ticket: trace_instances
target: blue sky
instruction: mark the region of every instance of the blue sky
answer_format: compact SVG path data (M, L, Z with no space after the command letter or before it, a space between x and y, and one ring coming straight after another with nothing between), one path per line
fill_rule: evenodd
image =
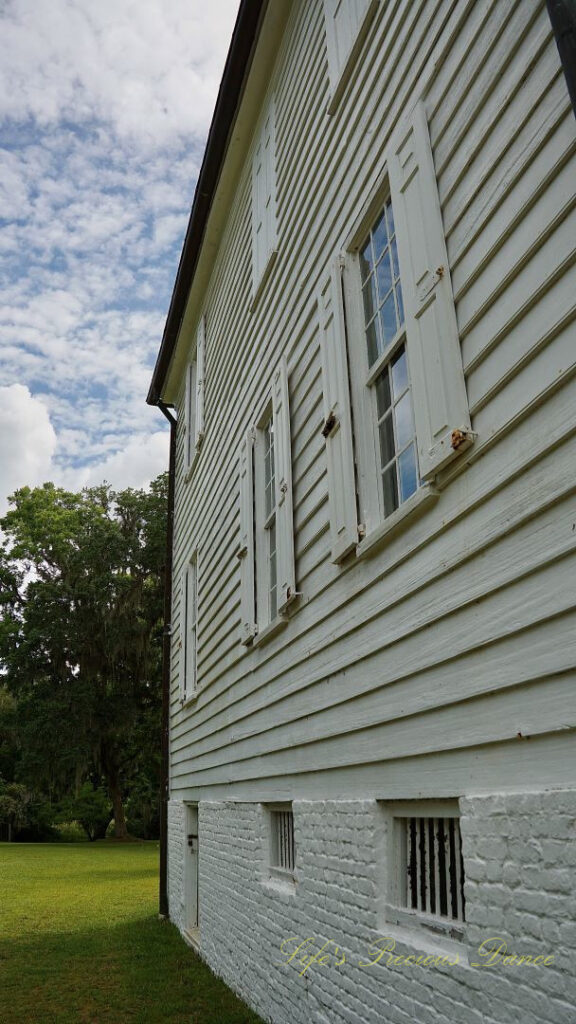
M168 437L161 414L144 403L163 328L204 145L237 8L237 0L29 0L7 0L0 12L0 515L6 510L6 497L18 487L51 480L72 490L107 480L114 486L143 486L167 465Z

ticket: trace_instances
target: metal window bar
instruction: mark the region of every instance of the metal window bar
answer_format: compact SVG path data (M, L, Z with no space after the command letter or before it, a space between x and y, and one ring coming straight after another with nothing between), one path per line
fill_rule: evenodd
M295 856L293 815L291 811L274 811L275 825L276 853L277 866L287 871L293 872L295 863Z
M405 819L406 837L406 882L405 903L410 909L459 921L465 921L465 905L463 889L464 876L459 823L457 818L435 818L413 817Z

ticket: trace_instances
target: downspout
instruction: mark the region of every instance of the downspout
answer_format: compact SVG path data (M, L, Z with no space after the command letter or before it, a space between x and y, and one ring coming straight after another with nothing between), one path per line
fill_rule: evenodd
M161 781L160 804L160 866L159 889L159 915L163 918L169 917L167 874L168 849L167 810L169 791L169 730L170 696L171 628L172 585L173 567L173 536L176 446L176 419L162 401L158 400L157 405L170 423L170 440L167 522L165 577L163 646L162 653L162 705L161 728Z
M576 0L546 0L548 13L553 30L572 105L574 113L576 114Z

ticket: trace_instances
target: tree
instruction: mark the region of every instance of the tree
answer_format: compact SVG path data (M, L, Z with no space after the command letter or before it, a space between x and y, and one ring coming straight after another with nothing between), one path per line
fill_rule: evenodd
M85 832L90 841L104 838L112 817L112 810L110 800L106 792L100 787L95 787L89 782L85 782L76 797L67 797L61 802L58 816L60 821L65 822L77 821Z
M82 782L95 776L103 778L113 807L116 833L121 838L127 836L124 801L135 773L157 774L161 696L161 652L163 573L165 549L167 474L152 483L149 491L126 489L115 493L107 484L74 494L48 483L41 487L20 489L11 499L11 508L0 523L8 544L0 556L0 600L6 611L0 635L0 657L5 669L4 683L16 699L20 750L17 772L20 781L42 788L54 802L80 789Z

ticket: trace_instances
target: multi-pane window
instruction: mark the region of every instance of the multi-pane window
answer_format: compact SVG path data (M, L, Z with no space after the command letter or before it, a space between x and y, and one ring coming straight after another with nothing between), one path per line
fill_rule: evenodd
M408 805L405 813L394 815L393 883L387 915L388 919L400 923L417 922L446 933L461 934L465 919L464 874L459 818L457 812L443 804L419 813L411 813Z
M440 199L424 104L420 101L407 119L402 117L382 156L383 171L372 195L358 198L358 216L346 242L319 283L317 300L322 371L324 421L321 430L325 439L332 561L341 564L354 551L361 556L376 551L409 518L423 513L442 490L444 469L462 457L476 438L471 423ZM337 33L354 6L326 0L327 28Z
M271 873L283 877L293 875L295 866L295 849L293 811L288 807L280 807L271 810L271 834L270 865Z
M371 367L394 339L404 323L404 315L394 220L391 200L388 199L360 250L360 264L363 298L365 330L368 348L368 362Z
M418 472L414 415L405 338L404 314L394 219L391 200L387 199L360 250L359 257L363 304L364 328L369 369L368 384L371 390L377 434L378 471L383 518L391 514L418 489Z
M277 591L277 547L276 524L276 490L274 440L274 426L272 417L270 417L263 430L264 452L264 520L263 527L266 534L268 571L267 590L269 617L270 621L276 618L278 608Z
M375 381L379 453L379 467L384 505L384 515L388 516L416 491L418 482L414 421L405 345L403 343Z

